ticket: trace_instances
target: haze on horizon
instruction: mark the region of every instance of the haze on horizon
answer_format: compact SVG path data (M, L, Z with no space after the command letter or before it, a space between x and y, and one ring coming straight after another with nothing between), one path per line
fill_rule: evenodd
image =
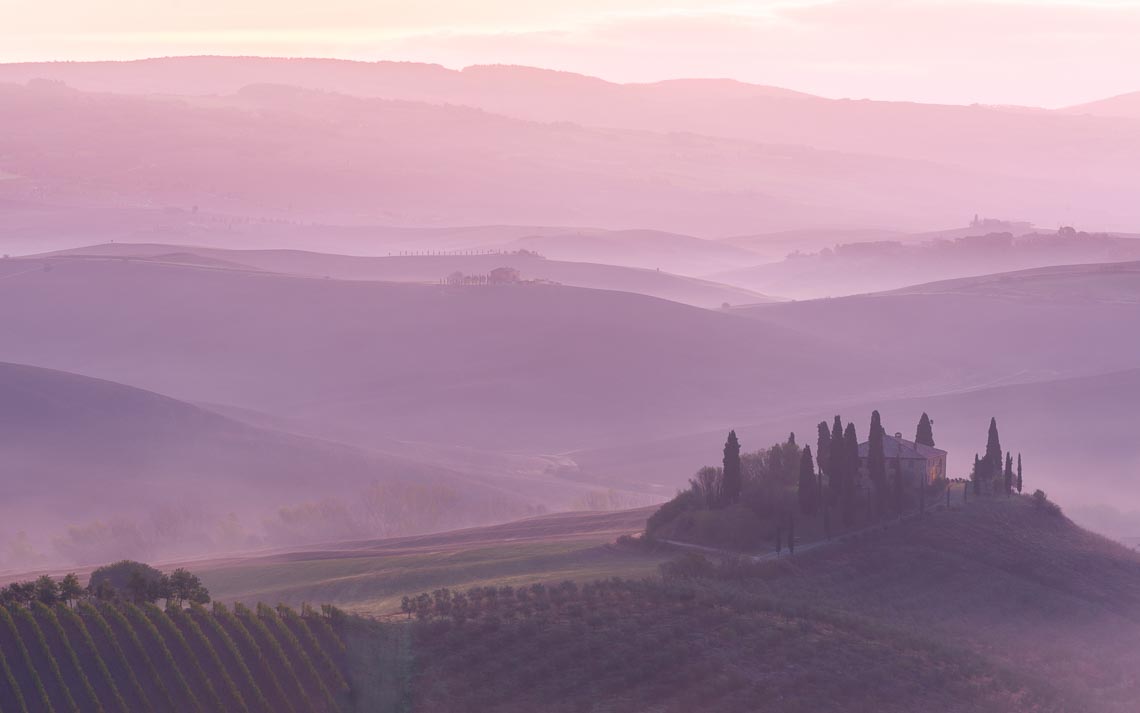
M106 60L201 54L328 57L361 60L401 60L438 63L455 68L476 64L517 64L584 73L619 82L643 82L692 77L722 77L789 88L833 98L868 98L958 104L975 103L1056 107L1073 105L1137 90L1131 67L1140 66L1140 3L1135 0L968 0L963 2L870 0L773 0L712 4L683 0L664 6L650 0L585 0L581 2L497 0L482 3L327 0L316 11L308 3L261 0L202 0L193 4L110 0L96 4L80 0L48 0L7 12L0 30L0 62Z

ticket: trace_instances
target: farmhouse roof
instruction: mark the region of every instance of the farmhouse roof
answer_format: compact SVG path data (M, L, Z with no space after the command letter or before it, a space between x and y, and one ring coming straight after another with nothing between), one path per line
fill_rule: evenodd
M898 457L905 459L922 459L927 460L940 456L946 455L946 451L936 448L906 440L899 435L884 434L884 454L887 459ZM866 459L869 454L869 441L859 444L859 456Z

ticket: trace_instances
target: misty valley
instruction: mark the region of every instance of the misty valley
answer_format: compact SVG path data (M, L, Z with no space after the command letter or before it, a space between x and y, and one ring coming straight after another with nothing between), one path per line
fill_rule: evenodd
M685 713L689 711L1127 713L1140 709L1140 445L1134 419L1140 388L1140 102L1134 94L1062 108L839 99L726 78L623 82L504 63L453 70L434 64L208 54L114 61L8 61L0 58L0 713L174 712Z

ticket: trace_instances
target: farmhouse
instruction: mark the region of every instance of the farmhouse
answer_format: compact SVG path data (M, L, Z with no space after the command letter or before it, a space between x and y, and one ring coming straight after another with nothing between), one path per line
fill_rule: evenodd
M884 433L883 444L887 476L891 478L900 467L904 481L913 484L924 482L928 484L935 479L946 477L947 451L903 439L901 433L896 433L892 436ZM868 474L869 442L859 443L859 462L860 474L865 478Z

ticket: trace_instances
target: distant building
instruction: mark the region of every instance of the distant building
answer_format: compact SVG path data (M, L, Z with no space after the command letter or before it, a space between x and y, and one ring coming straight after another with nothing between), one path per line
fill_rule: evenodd
M892 436L884 433L883 444L886 468L888 478L892 477L899 466L905 482L913 483L924 482L928 484L935 479L947 477L947 451L903 439L901 433L896 433ZM865 478L868 473L868 456L870 447L868 441L859 445L860 474Z

